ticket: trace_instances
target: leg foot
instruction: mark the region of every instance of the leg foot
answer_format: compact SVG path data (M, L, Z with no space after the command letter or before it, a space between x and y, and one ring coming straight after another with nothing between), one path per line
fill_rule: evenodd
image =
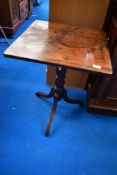
M42 97L49 98L53 97L54 93L54 88L52 88L49 94L46 94L42 92L37 92L36 95L38 97Z
M54 102L52 108L52 109L49 120L45 133L45 136L48 136L50 131L50 129L54 116L56 110L57 104L57 98L54 98Z
M81 108L82 107L84 106L84 103L79 99L75 99L69 98L67 95L67 93L66 90L63 96L64 101L65 101L72 104L79 104Z

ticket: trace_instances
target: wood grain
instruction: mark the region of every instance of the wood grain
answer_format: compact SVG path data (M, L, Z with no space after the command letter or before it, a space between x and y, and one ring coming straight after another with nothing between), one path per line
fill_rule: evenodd
M75 25L80 26L87 27L95 29L102 29L104 21L108 7L110 0L50 0L50 9L49 19L53 22L58 22L67 24L71 25Z
M76 69L87 70L93 72L98 72L108 74L112 74L112 69L109 52L107 48L107 42L105 34L102 32L97 30L93 30L85 28L76 27L63 24L41 21L37 20L32 23L32 24L5 52L4 53L5 56L14 57L20 59L24 59L29 61L33 61L47 64L58 65L62 65L71 68Z
M102 29L104 21L107 11L110 0L85 0L50 0L49 20L53 22L57 22L66 24L71 25L77 26L90 28L97 29ZM65 87L84 89L87 83L89 74L87 72L79 70L67 69L65 85L67 86ZM49 85L53 85L55 80L55 72L56 68L54 66L48 65L47 68L46 78L48 86Z

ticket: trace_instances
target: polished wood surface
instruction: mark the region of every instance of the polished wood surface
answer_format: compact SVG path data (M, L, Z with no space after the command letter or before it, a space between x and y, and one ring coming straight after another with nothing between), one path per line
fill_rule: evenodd
M75 27L57 23L41 21L37 20L32 23L32 24L5 52L4 53L5 56L14 57L14 58L23 59L30 61L40 62L43 63L57 65L61 65L72 68L86 70L108 74L112 74L112 69L109 52L106 45L107 42L106 37L104 33L100 31L88 29L86 28Z
M90 28L97 29L102 29L103 25L106 15L108 7L110 0L50 0L49 19L50 21L55 22L63 23L65 24L77 26ZM65 85L66 87L71 88L84 89L86 86L88 79L89 74L90 73L79 70L67 69ZM47 84L51 86L54 84L56 74L55 72L56 68L54 66L48 65L47 69L46 78Z

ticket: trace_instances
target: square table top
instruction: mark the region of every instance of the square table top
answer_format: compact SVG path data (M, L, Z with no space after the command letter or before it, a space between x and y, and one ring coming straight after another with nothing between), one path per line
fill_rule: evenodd
M64 66L74 69L78 69L85 70L93 72L97 72L107 74L112 74L112 68L111 61L109 53L107 46L107 39L105 33L101 31L73 26L57 23L43 21L39 20L35 20L19 38L14 41L14 42L4 53L5 56L20 59L48 64Z

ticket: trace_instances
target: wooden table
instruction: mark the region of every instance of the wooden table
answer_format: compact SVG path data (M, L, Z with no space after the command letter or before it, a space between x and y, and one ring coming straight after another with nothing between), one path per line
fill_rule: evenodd
M56 65L56 76L55 87L51 89L49 94L38 92L35 94L39 97L42 96L48 98L53 97L54 99L52 110L50 116L49 122L44 135L48 136L56 108L57 102L63 98L66 101L70 103L77 103L81 106L83 106L83 102L79 99L72 99L67 96L67 92L64 87L65 79L65 75L67 68L77 69L81 69L81 70L104 74L112 74L112 69L109 52L107 46L107 40L105 35L103 32L95 30L70 26L58 23L48 22L36 20L29 27L4 53L5 56L30 61L38 62L40 63Z

